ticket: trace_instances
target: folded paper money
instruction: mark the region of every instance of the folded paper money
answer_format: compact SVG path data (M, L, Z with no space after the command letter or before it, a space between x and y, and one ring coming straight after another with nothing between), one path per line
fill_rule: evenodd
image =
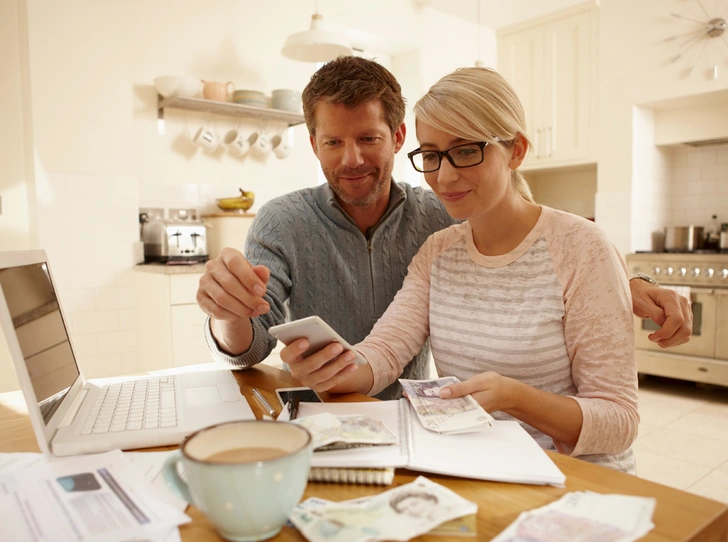
M381 421L362 415L337 416L329 413L323 413L304 417L292 421L304 427L312 434L314 450L319 451L332 450L363 446L392 445L397 443L397 438Z
M420 475L416 480L370 497L335 503L316 498L305 501L293 510L288 518L310 542L374 542L387 540L405 541L429 532L456 518L469 518L459 521L458 533L471 534L462 529L463 525L475 524L472 520L477 512L477 504L466 500L451 490ZM455 534L451 525L444 532Z
M454 434L478 432L491 427L494 420L471 395L449 399L443 399L438 396L440 388L460 381L455 377L445 377L431 380L415 380L399 379L399 380L423 427L434 432L445 434Z

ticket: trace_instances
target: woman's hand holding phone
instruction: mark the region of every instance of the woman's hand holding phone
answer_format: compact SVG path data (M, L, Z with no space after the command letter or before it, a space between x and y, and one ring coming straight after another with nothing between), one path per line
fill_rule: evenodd
M303 384L319 392L346 393L352 392L367 393L371 388L373 381L371 369L365 359L318 317L311 317L269 328L269 333L288 345L280 353L281 360L288 364L292 375Z

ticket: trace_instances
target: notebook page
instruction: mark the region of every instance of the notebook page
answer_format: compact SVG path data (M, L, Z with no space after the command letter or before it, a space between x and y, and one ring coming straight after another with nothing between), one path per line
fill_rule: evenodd
M516 421L495 421L490 429L477 433L443 435L424 429L416 416L412 416L412 438L413 444L407 468L414 470L470 478L505 482L563 486L566 478L545 452L527 432Z

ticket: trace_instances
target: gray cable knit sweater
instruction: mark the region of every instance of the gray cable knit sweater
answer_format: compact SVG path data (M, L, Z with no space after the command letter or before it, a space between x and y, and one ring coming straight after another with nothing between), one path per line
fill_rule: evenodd
M266 296L271 308L269 312L253 320L254 339L248 351L238 356L230 356L221 351L210 333L209 319L205 326L205 335L213 356L217 361L238 369L247 368L266 358L275 346L276 340L266 332L270 326L316 314L332 325L351 345L364 339L389 305L402 285L410 261L430 235L454 223L432 191L392 181L389 207L379 223L364 235L353 221L338 205L328 184L300 190L277 198L263 205L250 227L244 253L252 265L266 265L271 273ZM421 379L427 377L428 343L405 369L402 378ZM392 399L401 395L400 385L396 382L376 396L381 399Z

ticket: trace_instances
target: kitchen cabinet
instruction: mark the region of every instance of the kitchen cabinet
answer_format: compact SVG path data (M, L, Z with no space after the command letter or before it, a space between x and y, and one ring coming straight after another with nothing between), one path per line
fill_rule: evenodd
M290 127L304 122L304 116L298 113L287 111L249 105L187 97L174 97L164 98L158 95L158 118L161 123L164 119L164 109L172 108L203 112L235 117L267 120L287 123Z
M597 82L598 10L593 2L587 2L545 17L502 30L497 33L498 47L498 70L514 87L524 106L528 133L532 148L522 170L529 170L597 163Z
M716 345L715 358L722 360L728 360L728 333L725 331L728 330L728 289L721 288L715 290L716 294L716 322L715 326ZM722 269L718 272L723 276L728 276L728 269Z
M200 272L185 273L186 269L181 268L179 273L167 274L166 271L177 271L177 267L158 265L160 266L136 266L147 270L136 269L135 275L137 302L137 313L140 360L140 368L142 372L213 361L204 340L203 327L206 316L197 305L196 296L199 280L202 274L203 265L195 266Z
M220 212L201 216L202 220L207 232L207 248L210 259L216 258L224 247L231 247L243 252L248 231L256 214L250 213Z

